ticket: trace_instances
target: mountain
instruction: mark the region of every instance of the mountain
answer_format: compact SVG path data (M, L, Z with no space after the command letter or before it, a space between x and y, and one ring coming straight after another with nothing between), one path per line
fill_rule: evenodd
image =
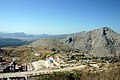
M94 57L103 57L110 56L108 57L120 56L120 34L117 33L111 29L107 27L101 27L103 28L96 29L91 31L85 32L76 33L71 35L68 36L70 37L66 37L61 39L41 39L30 44L29 46L35 47L39 47L50 48L48 49L52 48L55 48L63 50L69 50L67 49L75 50L79 50L79 51Z
M0 32L0 36L4 38L8 38L21 39L32 39L37 37L33 35L28 35L23 32L17 33L4 33Z
M67 37L71 35L72 34L67 34L55 35L50 35L46 34L42 34L37 36L39 38L43 38L41 39L46 38L51 38L58 39L62 39Z
M69 37L67 39L66 38L64 42L66 41L70 46L80 50L86 53L88 53L93 56L105 57L106 56L120 56L120 35L111 29L107 27L102 27L104 28L97 29L87 32L81 34L81 33L77 35Z

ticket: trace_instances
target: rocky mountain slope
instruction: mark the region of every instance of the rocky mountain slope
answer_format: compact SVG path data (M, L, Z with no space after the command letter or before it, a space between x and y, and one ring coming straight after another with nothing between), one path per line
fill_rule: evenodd
M90 56L99 57L104 57L108 56L111 57L120 56L120 34L117 33L111 29L107 27L103 27L103 28L96 29L88 32L82 32L70 35L69 36L69 37L62 39L41 39L30 44L29 46L34 47L39 47L52 48L56 48L62 50L66 50L70 49L74 50L76 49L86 54L89 54Z

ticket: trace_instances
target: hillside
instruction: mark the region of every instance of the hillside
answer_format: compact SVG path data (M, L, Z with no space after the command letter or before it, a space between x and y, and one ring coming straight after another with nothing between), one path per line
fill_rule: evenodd
M0 38L0 47L4 47L15 46L20 46L30 43L32 41L26 41L18 39L6 38Z
M49 49L54 48L56 48L62 50L77 50L75 49L79 50L79 51L89 55L89 56L96 57L103 57L110 56L108 57L120 56L120 35L111 29L107 27L103 27L103 28L96 29L88 32L82 32L70 35L69 37L62 39L41 39L30 44L29 46L34 47L44 47Z

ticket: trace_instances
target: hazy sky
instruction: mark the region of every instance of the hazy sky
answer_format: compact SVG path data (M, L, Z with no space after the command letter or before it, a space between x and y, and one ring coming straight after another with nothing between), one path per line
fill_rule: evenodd
M56 34L71 33L83 31L88 31L93 29L102 27L107 26L120 33L120 0L0 0L0 32L23 32L31 34Z

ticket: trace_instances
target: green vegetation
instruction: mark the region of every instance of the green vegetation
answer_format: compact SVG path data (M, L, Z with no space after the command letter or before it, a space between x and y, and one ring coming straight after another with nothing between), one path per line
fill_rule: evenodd
M32 47L21 46L17 47L4 47L3 51L4 50L2 53L5 57L13 59L11 58L16 57L20 58L19 59L18 62L20 63L24 63L36 61L38 60L48 58L46 57L57 55L57 53L52 53L51 50L46 50L41 48L41 47L34 48ZM36 56L35 54L40 54L40 56Z
M36 77L32 78L28 79L29 80L33 80L31 79L38 80L80 80L80 78L81 74L76 72L75 73L73 72L55 72L52 74L42 75L38 77L34 78Z

